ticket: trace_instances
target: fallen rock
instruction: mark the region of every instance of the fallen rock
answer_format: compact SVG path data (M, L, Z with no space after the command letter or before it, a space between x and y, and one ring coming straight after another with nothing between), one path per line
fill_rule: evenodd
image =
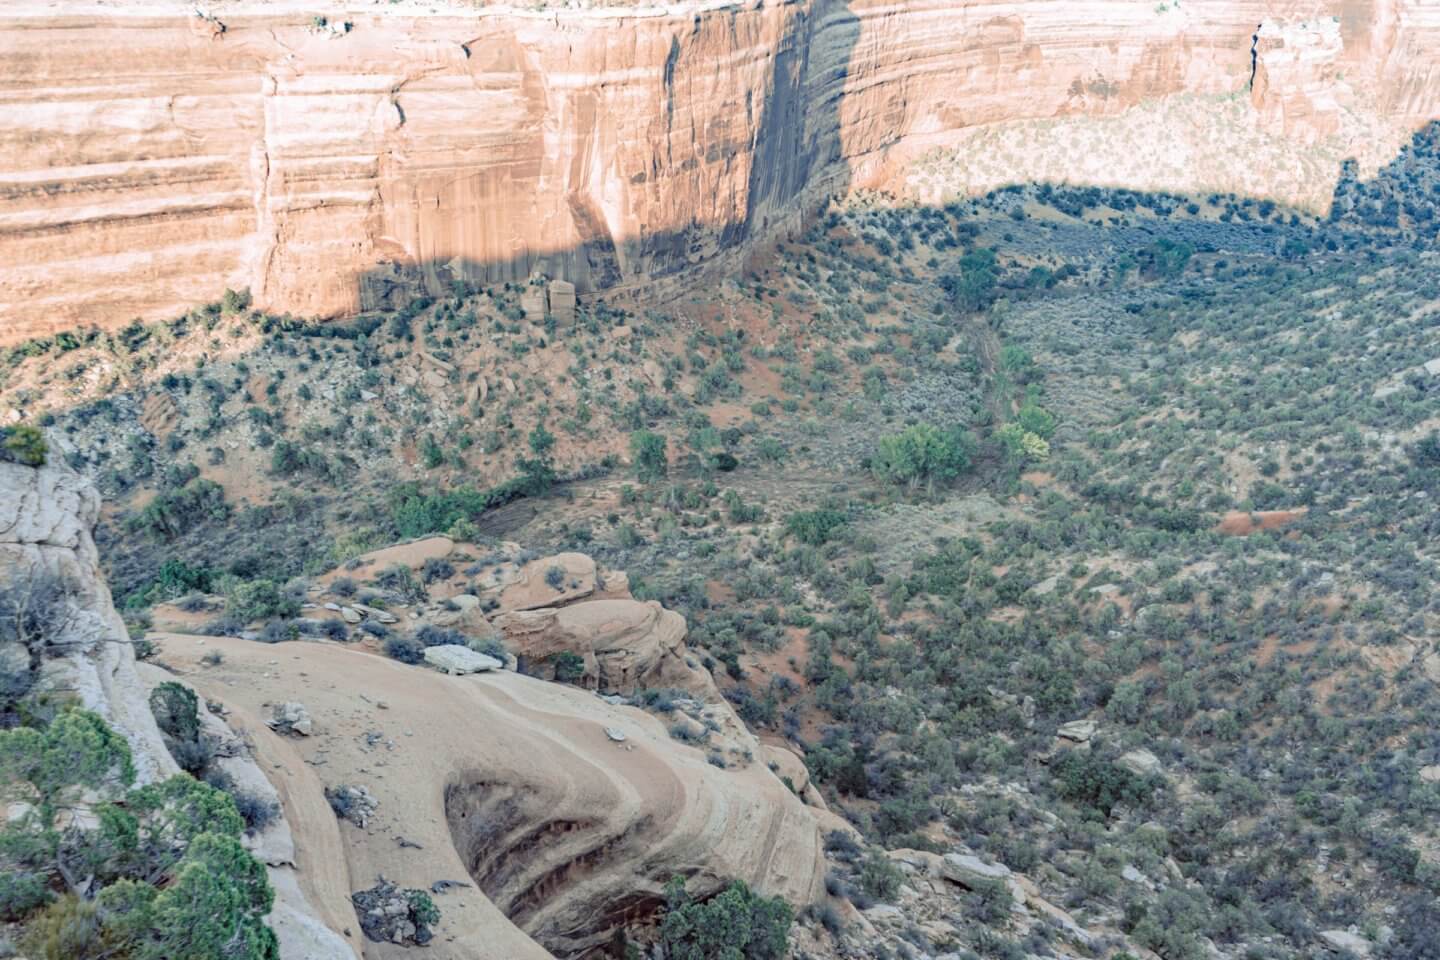
M342 785L332 787L325 787L324 794L332 809L338 817L363 829L378 808L379 802L373 795L368 788L362 785Z
M940 865L940 873L943 878L968 888L998 881L1005 882L1011 875L1010 869L1002 864L989 864L974 855L951 853L943 856Z
M308 736L313 732L313 722L305 706L298 702L290 701L276 706L268 725L278 733Z
M1117 759L1117 765L1139 776L1150 776L1160 773L1162 768L1159 758L1149 751L1144 749L1138 749L1124 754Z
M1355 932L1347 930L1332 929L1320 932L1319 936L1321 941L1332 951L1338 953L1347 953L1364 958L1370 955L1372 947L1371 943L1362 936Z
M439 920L439 912L427 894L417 889L403 889L380 876L378 883L372 888L354 893L351 897L361 927L367 938L375 942L425 945L434 938L429 925Z
M585 664L580 684L603 693L631 694L639 687L659 688L669 686L688 690L693 679L680 651L688 628L682 615L663 609L658 603L622 599L587 601L557 608L518 611L501 615L495 622L511 652L526 662L529 671L567 651L579 655Z
M425 662L448 674L455 675L463 675L479 672L486 672L503 668L504 664L496 658L478 652L460 644L444 644L425 648L424 655Z
M1057 736L1078 743L1088 743L1097 730L1097 722L1090 720L1076 720L1061 725L1057 731Z
M393 624L398 622L398 618L391 613L385 610L357 603L351 606L363 616L367 618L376 620L383 624Z

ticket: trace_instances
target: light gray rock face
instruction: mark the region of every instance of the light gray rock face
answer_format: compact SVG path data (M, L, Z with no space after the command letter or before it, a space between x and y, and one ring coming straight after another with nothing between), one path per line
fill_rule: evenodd
M50 462L38 468L0 461L0 584L33 596L50 588L57 591L52 627L43 639L39 686L72 691L82 706L100 715L130 742L139 784L154 782L179 771L165 748L136 672L133 645L102 576L92 533L102 502L93 487L65 464L58 451L53 451ZM9 649L0 658L16 665L29 659L29 652Z
M443 672L454 675L463 675L500 669L504 666L498 659L475 651L465 646L454 644L427 647L424 652L424 658L426 662Z

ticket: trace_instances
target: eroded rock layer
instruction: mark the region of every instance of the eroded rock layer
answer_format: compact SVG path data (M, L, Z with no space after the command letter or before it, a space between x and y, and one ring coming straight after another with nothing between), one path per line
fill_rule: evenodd
M922 199L946 191L946 183L909 184L898 170L930 149L983 150L974 133L995 125L1114 117L1168 98L1244 107L1216 129L1159 131L1151 141L1234 138L1237 148L1166 173L1169 189L1242 189L1319 204L1351 144L1375 163L1440 108L1440 8L1420 0L1187 0L1186 4L825 0L675 7L663 11L417 12L404 6L333 11L325 23L289 3L219 5L209 19L165 0L154 6L8 6L0 24L0 343L93 323L102 326L173 316L230 288L250 287L260 307L328 316L444 288L451 280L498 281L543 271L588 291L632 287L720 267L793 221L824 194L852 186L905 186ZM1076 152L1033 136L995 172L951 171L966 190L1038 174L1151 188L1150 166L1109 163L1135 149L1103 140ZM1258 133L1281 144L1263 153L1238 149Z

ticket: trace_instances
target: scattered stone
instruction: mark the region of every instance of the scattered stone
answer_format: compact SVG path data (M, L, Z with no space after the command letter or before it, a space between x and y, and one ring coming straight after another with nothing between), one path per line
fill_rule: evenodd
M1088 743L1097 730L1097 722L1090 720L1076 720L1061 725L1057 731L1057 736L1078 743Z
M394 839L401 848L404 848L420 850L424 849L423 845L408 839L402 836L397 835Z
M431 887L431 892L438 894L443 894L452 889L471 887L471 884L465 882L441 879L434 882Z
M346 785L342 784L334 787L326 787L324 792L327 800L337 816L363 829L378 808L378 801L364 785Z
M439 911L424 891L411 888L403 889L381 876L375 887L354 893L351 898L363 932L372 942L426 945L433 937L431 926L439 920Z
M426 648L423 655L426 662L442 672L453 675L463 675L479 672L486 672L503 668L504 664L498 659L472 650L468 647L457 644L444 644Z
M309 737L313 731L313 722L307 710L302 703L292 701L278 705L274 708L272 717L267 724L278 733Z

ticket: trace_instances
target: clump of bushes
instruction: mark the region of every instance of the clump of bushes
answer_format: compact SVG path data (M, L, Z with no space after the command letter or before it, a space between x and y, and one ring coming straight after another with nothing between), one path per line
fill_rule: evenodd
M29 425L19 424L0 428L0 459L29 466L39 466L45 464L48 453L48 444L40 428Z
M264 867L238 842L245 823L228 795L184 773L158 784L131 789L136 774L127 743L96 714L69 709L44 726L22 726L0 732L0 771L9 788L29 805L24 814L0 827L0 915L21 925L20 943L30 955L50 959L112 956L146 960L180 957L222 957L228 960L275 960L279 950L273 931L262 921L274 902ZM94 826L57 827L63 811L95 795L104 799L90 803Z
M782 898L769 898L756 894L742 881L736 880L720 893L706 900L696 900L687 892L683 878L676 877L665 887L666 905L659 932L665 955L673 960L708 960L719 957L753 960L779 960L787 953L789 930L794 918L792 909Z

